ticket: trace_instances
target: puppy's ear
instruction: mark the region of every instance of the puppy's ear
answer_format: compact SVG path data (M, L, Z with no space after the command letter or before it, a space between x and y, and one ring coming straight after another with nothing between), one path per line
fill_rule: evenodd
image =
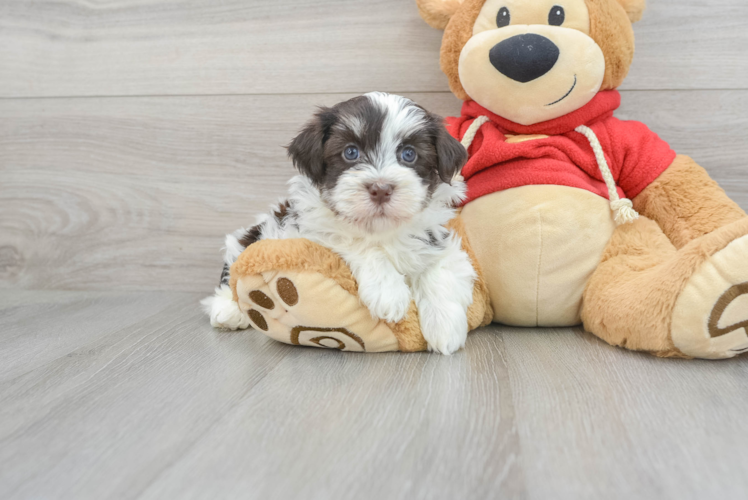
M437 155L437 167L439 176L442 181L446 183L450 183L455 175L458 174L468 159L468 153L462 144L448 133L441 117L434 115L430 115L436 130L434 141Z
M416 0L421 17L433 28L441 30L445 29L450 19L457 11L464 0Z
M287 148L288 154L297 170L311 179L314 184L318 186L323 182L326 168L324 158L324 145L329 136L330 130L335 121L335 113L329 108L320 108L314 116L304 127L299 134L295 137Z

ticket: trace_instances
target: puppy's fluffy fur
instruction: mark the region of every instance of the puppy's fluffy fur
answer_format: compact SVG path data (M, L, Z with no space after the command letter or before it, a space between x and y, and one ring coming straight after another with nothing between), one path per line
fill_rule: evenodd
M249 320L233 300L228 284L229 267L247 246L261 239L307 238L336 252L346 261L358 282L360 299L374 317L395 322L406 316L411 299L417 303L423 334L431 350L448 355L463 346L467 335L467 308L471 304L475 272L457 236L446 230L445 225L455 214L454 207L464 198L465 188L458 172L467 159L465 148L445 131L441 119L403 97L379 93L370 93L319 111L289 146L289 154L301 174L291 179L288 199L268 214L262 215L250 230L241 229L226 237L225 264L220 286L215 295L203 301L213 326L236 329L249 327Z

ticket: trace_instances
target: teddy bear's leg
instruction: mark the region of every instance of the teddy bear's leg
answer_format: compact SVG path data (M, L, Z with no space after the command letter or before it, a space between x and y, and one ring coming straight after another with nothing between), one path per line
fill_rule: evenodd
M357 285L349 269L339 257L331 251L304 239L264 240L253 244L245 250L231 267L230 286L239 309L246 317L250 326L274 339L288 344L364 352L405 351L425 350L426 346L419 329L417 313L413 305L405 318L396 324L375 319L359 301Z
M691 241L726 225L746 217L746 213L733 201L729 198L721 187L713 180L703 168L687 156L678 155L671 166L637 196L633 200L634 208L641 214L657 222L665 234L677 248L681 248Z
M617 228L585 290L581 316L586 329L611 344L649 352L660 356L718 358L731 357L748 350L748 223L745 217L695 239L678 250L655 221L643 217L631 224L625 224Z
M287 240L265 240L252 244L231 267L231 287L240 311L250 325L274 339L289 344L364 352L403 351L426 351L427 345L420 329L418 311L413 302L404 320L392 323L373 318L367 308L361 304L358 295L358 287L347 265L336 254L325 248L303 239ZM480 286L476 283L475 299L468 312L469 329L474 329L484 319L487 297L482 299Z

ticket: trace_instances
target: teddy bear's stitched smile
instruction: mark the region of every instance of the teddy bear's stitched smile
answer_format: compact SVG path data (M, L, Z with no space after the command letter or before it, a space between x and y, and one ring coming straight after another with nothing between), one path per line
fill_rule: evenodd
M568 92L561 98L549 104L546 104L546 106L551 106L556 104L562 101L568 97L573 91L576 87L578 79L576 73L574 76L574 82L572 86Z

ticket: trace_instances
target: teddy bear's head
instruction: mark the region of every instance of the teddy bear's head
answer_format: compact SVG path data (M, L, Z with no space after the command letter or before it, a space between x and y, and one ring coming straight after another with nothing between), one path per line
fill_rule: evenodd
M472 99L493 113L520 124L529 125L560 117L584 106L601 90L616 88L623 82L633 58L634 48L633 22L639 20L645 7L645 0L417 0L422 17L433 27L445 30L441 52L441 67L449 79L450 88L457 97L464 100Z

